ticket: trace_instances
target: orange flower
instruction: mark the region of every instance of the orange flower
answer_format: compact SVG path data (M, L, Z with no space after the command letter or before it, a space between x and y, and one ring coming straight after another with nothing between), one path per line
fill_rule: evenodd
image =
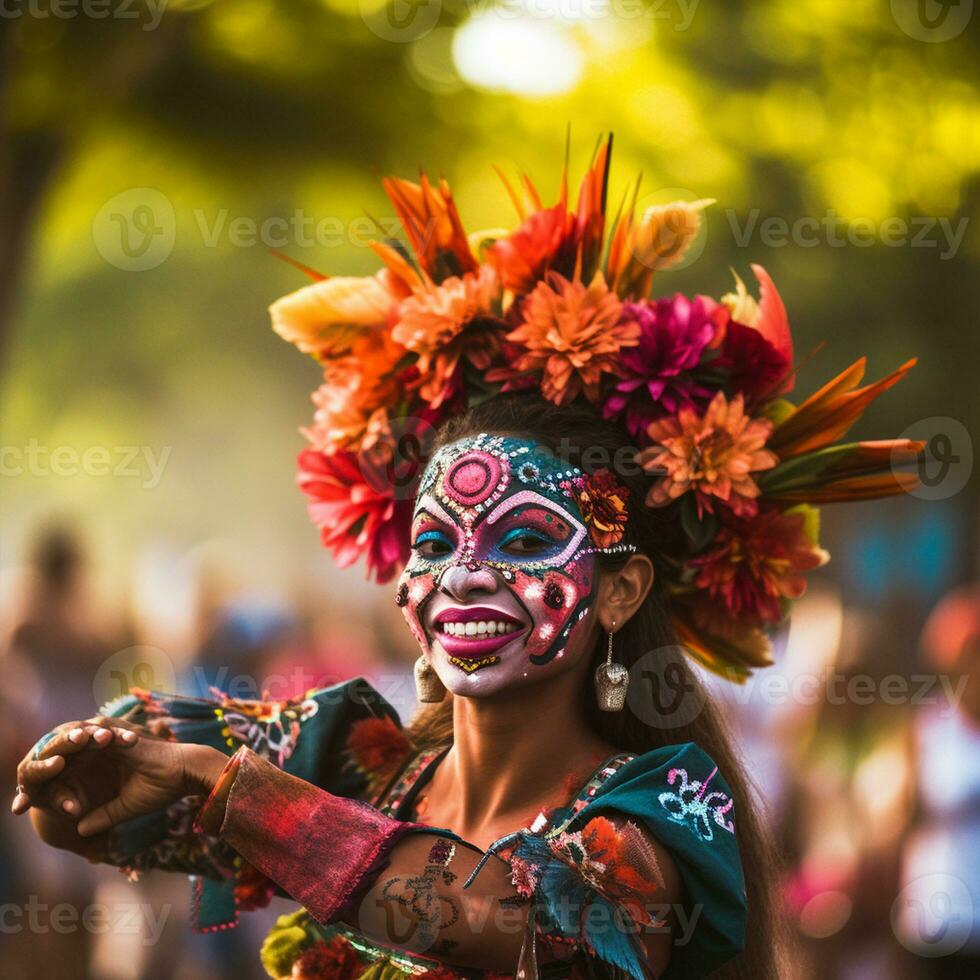
M559 405L573 400L583 389L589 401L596 402L599 396L599 383L603 372L619 374L618 353L623 348L637 345L641 328L631 320L621 321L621 304L617 296L609 290L601 273L597 273L588 287L577 281L570 281L554 272L544 281L540 282L525 300L522 311L523 324L506 335L508 340L522 344L526 350L518 356L515 368L518 372L541 372L543 396Z
M772 423L765 419L754 419L745 414L742 395L738 395L729 403L723 392L718 391L702 417L694 408L682 408L675 417L669 417L651 423L647 432L656 445L638 453L636 459L644 469L664 476L648 492L646 503L650 506L664 506L689 490L695 491L699 515L705 510L712 512L712 497L723 501L737 514L749 516L757 510L756 500L760 491L750 474L775 467L779 458L763 447L772 430Z
M419 354L418 370L425 379L420 390L421 397L435 409L452 394L454 378L461 358L465 356L477 369L486 370L499 346L500 322L492 315L493 304L500 288L494 269L485 266L475 273L445 279L441 284L425 286L403 302L399 311L399 318L392 331L394 340Z

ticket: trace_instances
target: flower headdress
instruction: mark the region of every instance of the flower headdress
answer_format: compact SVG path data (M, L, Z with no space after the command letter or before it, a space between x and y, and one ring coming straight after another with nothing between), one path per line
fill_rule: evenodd
M803 595L806 574L829 557L819 546L817 504L888 496L912 488L917 476L901 468L917 458L924 444L904 439L869 442L839 441L872 401L904 376L914 359L879 381L863 386L864 357L798 405L787 399L795 384L792 339L784 305L767 271L753 264L760 297L754 298L741 280L719 301L701 295L648 298L655 273L679 262L697 235L705 202L678 202L635 213L635 190L607 231L606 198L611 139L601 145L582 182L575 207L570 206L566 172L556 204L546 208L527 176L517 188L503 178L520 220L515 229L466 235L446 181L387 179L383 182L408 241L371 244L383 267L371 277L326 277L304 268L314 281L271 306L273 329L324 366L313 425L302 431L312 445L299 454L299 484L309 498L309 512L340 567L366 557L369 575L388 582L408 558L414 484L424 461L395 451L406 443L421 444L439 422L500 391L533 388L558 405L585 398L605 419L621 422L639 446L637 461L655 478L644 504L672 509L685 533L683 549L667 557L672 616L681 641L702 664L738 681L771 660L766 630L785 616L789 601ZM596 546L609 546L621 538L626 506L611 475L595 474L576 486Z

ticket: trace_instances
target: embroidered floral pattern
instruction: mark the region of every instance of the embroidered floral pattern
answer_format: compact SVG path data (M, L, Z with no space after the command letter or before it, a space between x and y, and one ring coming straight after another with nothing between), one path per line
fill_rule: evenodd
M666 780L672 786L680 780L677 792L664 792L659 795L659 801L673 822L688 825L695 834L704 841L713 841L715 825L734 835L734 824L730 816L734 803L731 797L720 791L707 792L708 785L718 771L716 766L704 781L690 780L686 770L681 768L670 769Z
M315 700L289 701L236 700L217 690L212 690L220 705L215 708L215 715L223 724L222 733L229 747L235 749L236 743L246 745L257 754L272 761L281 768L293 753L302 725L318 712L318 704Z

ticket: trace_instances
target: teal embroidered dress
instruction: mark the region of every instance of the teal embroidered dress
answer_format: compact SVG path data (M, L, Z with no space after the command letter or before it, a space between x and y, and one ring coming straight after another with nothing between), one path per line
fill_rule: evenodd
M634 977L639 980L652 976L636 934L638 924L655 925L667 910L644 907L649 880L657 871L645 834L668 850L682 880L683 906L676 914L670 960L662 980L703 977L738 953L744 942L746 907L730 789L711 759L693 743L666 746L638 755L623 753L604 761L564 806L542 814L530 825L493 843L480 862L495 853L509 863L514 887L529 907L524 947L514 973L543 978ZM104 713L143 723L161 717L177 740L213 745L229 754L244 745L289 774L309 782L311 794L322 791L368 801L395 819L417 820L417 797L449 747L417 751L407 743L395 710L362 678L288 702L214 701L136 691L107 707ZM189 872L193 877L197 928L207 931L234 926L241 911L266 903L272 894L291 895L291 881L269 881L219 840L194 830L192 816L201 801L188 797L162 812L144 816L115 828L109 860L129 870L160 868ZM377 944L342 922L319 922L302 909L279 920L262 949L263 962L272 977L392 980L406 976L491 977L486 971L459 968ZM543 947L561 952L557 962L538 955Z

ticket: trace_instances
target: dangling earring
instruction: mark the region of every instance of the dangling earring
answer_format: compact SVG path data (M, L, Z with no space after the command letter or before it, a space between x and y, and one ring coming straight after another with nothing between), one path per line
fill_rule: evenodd
M616 626L613 620L612 627L608 633L608 644L606 660L597 667L594 677L599 708L603 711L620 711L624 707L629 678L628 670L624 665L612 662L613 648L613 630Z
M446 688L424 654L419 656L414 665L414 677L418 700L422 703L438 703L444 699Z

